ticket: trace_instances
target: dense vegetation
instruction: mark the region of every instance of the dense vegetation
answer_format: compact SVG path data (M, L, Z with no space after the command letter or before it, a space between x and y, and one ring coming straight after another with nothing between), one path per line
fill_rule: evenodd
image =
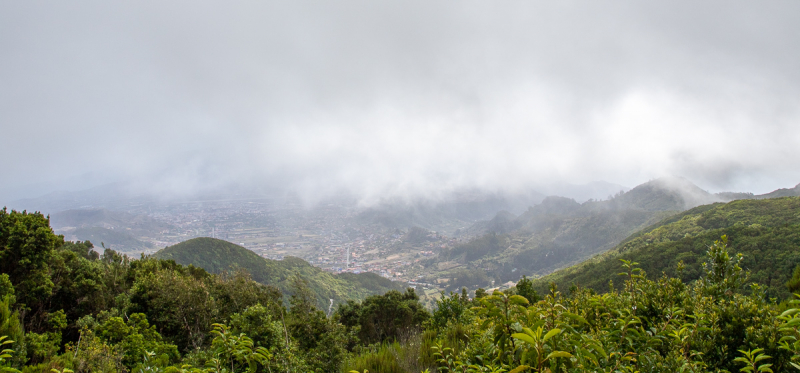
M291 296L284 300L284 294L275 286L258 283L242 268L213 274L200 267L182 265L173 260L146 257L132 259L107 249L99 256L90 242L66 242L51 230L48 219L39 213L11 212L1 209L0 217L0 372L49 372L53 369L63 372L193 371L236 372L241 371L336 372L350 351L360 345L359 330L378 330L377 342L396 337L398 330L419 324L429 316L411 288L404 293L394 290L367 298L363 304L352 302L346 303L355 319L346 326L338 321L341 316L330 317L317 307L317 296L304 275L307 264L289 261L288 285ZM347 275L342 280L354 287L364 283L370 291L380 290L380 285L367 276ZM383 306L401 310L397 303L414 311L409 319L398 324L395 319L403 314L385 314Z
M590 200L581 204L570 198L551 196L516 217L505 210L499 213L491 220L476 223L462 233L475 238L448 251L443 252L440 258L457 262L461 267L455 270L447 270L432 277L441 278L458 278L461 271L481 272L488 281L480 285L487 286L494 280L497 284L518 280L522 274L543 275L583 261L612 248L625 238L641 229L688 208L720 199L697 187L687 180L678 178L661 178L638 186L627 192L621 192L602 201ZM451 283L448 288L474 285L463 282Z
M638 372L785 372L800 368L800 308L786 297L782 282L768 286L750 283L760 272L746 270L748 262L768 260L764 252L740 255L750 245L767 248L775 237L792 237L781 229L797 231L798 199L789 198L770 201L746 201L698 208L679 215L625 241L618 252L621 258L609 256L612 284L598 289L578 283L560 287L555 283L537 292L537 282L523 277L516 287L503 292L478 290L471 297L466 290L441 296L432 312L424 309L413 289L368 296L362 301L344 302L328 313L319 308L309 282L299 271L290 274L288 300L278 288L253 281L243 268L214 274L193 265L184 266L172 260L144 257L134 260L109 250L98 256L89 242L66 242L51 231L46 216L0 209L0 372L324 372ZM641 267L652 263L621 260L646 248L687 239L678 236L688 228L703 248L695 275L689 262L674 265L677 277L649 269L650 278ZM790 239L773 250L797 251L797 242ZM800 289L800 269L788 282L791 289ZM725 233L732 221L734 235L708 238L704 234ZM746 216L750 224L736 224Z
M748 274L742 267L743 255L731 255L727 237L723 236L706 247L700 278L689 283L664 275L650 280L634 261L618 260L614 273L621 288L599 293L590 288L574 286L563 294L554 283L541 297L534 289L531 282L524 277L513 290L488 294L480 289L471 300L466 293L448 295L441 299L423 331L398 343L385 344L366 351L348 361L345 368L378 372L413 372L423 370L446 372L782 372L799 369L800 349L800 309L796 309L797 301L775 303L768 298L762 285L748 283ZM800 270L794 281L800 283Z
M371 294L382 294L390 290L404 290L403 286L373 273L351 274L331 274L311 265L300 258L288 257L280 261L263 258L241 246L226 241L205 237L193 239L162 249L153 256L159 259L174 260L177 264L192 265L202 268L213 274L241 269L247 272L257 282L274 286L284 293L292 293L292 277L297 274L306 280L311 291L317 307L326 308L330 306L330 300L337 304L350 300L360 300Z
M640 263L640 267L648 273L656 275L663 273L689 281L698 280L703 274L702 266L709 243L725 234L737 252L745 256L741 266L751 272L751 280L766 287L768 297L787 298L790 294L784 285L792 276L794 269L800 262L800 197L786 197L776 199L744 200L700 206L664 220L629 237L615 248L598 258L542 278L534 286L540 291L545 290L552 281L562 288L575 284L599 291L607 290L609 281L615 280L619 259L628 259ZM682 263L682 271L678 271L678 263Z

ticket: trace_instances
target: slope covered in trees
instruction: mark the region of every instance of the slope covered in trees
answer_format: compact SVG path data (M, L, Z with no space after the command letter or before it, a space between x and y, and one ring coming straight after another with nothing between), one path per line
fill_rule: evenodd
M404 373L507 372L568 373L589 372L722 372L726 371L781 372L800 370L800 307L768 294L781 284L766 286L749 284L745 271L749 260L763 260L761 250L735 256L749 245L767 247L781 228L797 231L800 208L798 197L765 201L745 201L700 207L671 218L627 239L611 267L617 289L556 286L536 292L535 284L524 278L514 288L489 294L480 288L472 298L466 291L441 297L431 313L422 307L413 289L368 296L364 300L341 303L330 316L318 308L308 281L296 272L289 279L291 295L286 303L278 288L257 283L242 269L214 274L193 265L185 266L169 260L146 257L135 260L108 250L97 256L89 242L67 242L52 232L44 215L0 211L0 372L155 372L174 373L291 372L363 372ZM692 238L704 247L701 266L694 281L644 272L627 256L641 249ZM728 232L731 225L737 235L706 238L705 234Z
M68 242L53 233L47 218L38 213L12 212L2 209L0 215L0 371L5 372L111 372L253 372L276 371L301 372L337 372L349 351L361 344L355 326L364 325L379 331L378 343L397 335L405 326L395 323L395 317L403 317L405 308L415 309L406 325L417 326L429 316L412 289L367 297L364 307L353 301L345 303L355 317L351 328L326 315L320 308L310 282L295 268L308 266L302 262L279 262L289 272L288 287L291 294L286 300L278 288L253 281L243 267L216 275L193 265L184 266L172 260L147 257L132 259L108 249L100 256L89 242ZM380 291L379 284L365 276L345 276L339 280L354 287L367 284L374 291ZM239 247L228 247L227 255L250 259ZM220 242L206 241L204 247L209 250L223 250ZM385 316L383 306L393 308L396 312Z
M153 255L155 258L171 260L183 265L194 265L214 274L241 269L249 273L253 280L263 284L274 286L284 293L291 293L292 277L297 274L305 279L314 296L317 307L328 308L331 299L337 304L350 300L360 300L371 294L382 294L390 290L404 290L404 286L373 273L351 274L331 274L311 265L300 258L288 257L279 261L263 258L241 246L222 240L205 237L191 239L163 249Z
M478 236L471 241L442 252L438 260L460 263L461 267L441 273L438 277L459 279L458 273L465 271L479 272L487 279L493 279L497 284L517 280L523 275L543 275L580 262L614 247L625 238L639 230L688 208L720 199L702 190L685 179L677 178L664 178L651 181L602 201L590 200L581 204L569 198L550 196L517 217L502 211L493 220L475 223L466 233ZM462 281L450 282L451 288L475 285Z
M687 281L697 280L702 274L701 265L705 259L704 255L711 241L725 234L737 253L744 254L743 268L750 271L750 280L768 287L767 295L782 298L790 296L784 285L792 276L793 270L800 262L800 197L787 197L775 199L744 200L700 206L664 220L630 236L612 250L597 258L564 270L556 272L537 281L537 289L546 289L550 281L563 288L573 284L594 289L598 291L608 289L608 282L615 279L621 258L638 262L640 267L653 276L659 276L663 272L670 276L678 276ZM682 262L684 267L679 273L678 264Z

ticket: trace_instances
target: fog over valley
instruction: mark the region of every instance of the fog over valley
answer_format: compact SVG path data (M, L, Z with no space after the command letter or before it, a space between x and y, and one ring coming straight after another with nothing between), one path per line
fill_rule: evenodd
M84 1L44 5L35 1L3 3L0 13L0 139L12 160L1 163L0 201L4 204L57 191L79 191L110 184L134 196L147 195L167 200L241 191L273 195L293 194L309 205L344 194L370 206L386 199L446 199L450 194L467 192L564 194L568 186L604 181L629 188L669 174L686 177L705 190L764 193L800 182L800 133L798 129L800 90L797 3L789 1L760 4L745 2L595 3L497 2L340 2L332 5L309 2L240 2L223 6L207 2L144 2L112 4ZM602 198L614 192L597 194L574 195L577 199Z
M144 2L111 4L81 1L55 4L20 2L0 5L0 134L8 160L1 163L0 203L10 209L44 212L58 235L134 255L154 252L198 237L221 238L272 260L294 255L330 272L374 272L399 281L424 281L432 287L484 284L546 274L611 249L629 235L672 214L712 203L797 195L800 178L800 97L798 3L705 2L637 3L449 2L241 2L223 5L206 2ZM472 282L458 278L461 270L483 273Z
M614 1L467 0L209 1L205 0L59 1L0 1L0 370L4 373L228 373L251 372L381 373L790 372L800 367L800 0Z

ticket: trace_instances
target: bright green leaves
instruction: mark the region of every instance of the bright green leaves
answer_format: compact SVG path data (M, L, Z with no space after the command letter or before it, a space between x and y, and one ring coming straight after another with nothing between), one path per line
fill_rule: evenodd
M525 306L529 304L529 302L525 297L518 295L513 295L508 298L509 303L512 305L516 305Z
M708 260L702 264L705 272L705 277L701 281L706 293L713 296L717 299L728 298L746 282L749 274L740 267L744 256L740 253L732 257L727 250L728 246L728 240L726 235L724 235L710 246L706 254Z
M178 360L179 354L175 345L164 342L161 335L149 323L144 314L134 312L126 321L121 317L110 317L98 325L95 330L96 335L104 341L121 346L125 352L124 362L126 366L133 366L144 363L143 359L147 359L149 365L158 366L165 366Z
M556 328L547 332L543 338L544 343L545 342L551 338L561 333L561 329Z
M236 335L230 332L229 328L225 324L213 324L214 330L211 332L214 336L211 346L215 356L207 362L207 366L215 372L221 373L226 372L241 372L246 371L250 373L255 373L260 365L265 367L272 357L269 351L262 347L254 347L253 341L243 333Z
M793 354L792 359L796 361L800 360L800 308L790 308L782 313L777 319L784 321L783 322L780 327L780 331L785 335L779 340L780 348L788 351ZM800 300L795 300L788 302L791 304L796 306L800 304ZM793 361L791 365L800 371L800 365ZM795 294L796 297L800 298L800 294Z
M15 342L12 340L8 340L6 336L2 335L4 336L0 336L0 373L18 373L19 371L15 369L8 366L9 362L14 352L12 349L5 347L11 347L9 346Z
M554 343L548 343L548 341L562 333L561 329L555 328L550 330L545 333L543 327L539 326L534 330L527 328L522 328L523 333L514 333L512 338L525 342L530 348L528 352L523 354L522 363L530 363L540 372L547 363L556 358L571 358L573 355L565 351L555 350L556 346Z
M519 295L509 295L499 291L495 291L492 295L484 297L479 300L482 307L476 307L475 309L484 320L482 328L492 328L494 338L494 342L497 347L497 352L498 360L503 363L510 363L516 358L512 355L516 351L516 346L512 336L518 327L516 326L518 318L524 320L527 316L527 310L525 306L529 304L527 299Z
M623 264L623 268L625 268L626 272L619 273L620 276L628 276L630 280L641 279L645 278L641 273L642 269L636 267L640 263L630 261L623 259L619 259Z
M572 354L569 353L564 351L555 351L548 354L548 355L545 360L548 360L552 358L571 358Z
M746 356L735 358L734 361L744 363L745 367L741 368L739 371L753 373L774 373L771 369L772 364L759 364L759 362L771 358L770 356L762 353L763 349L759 348L754 350L738 350Z

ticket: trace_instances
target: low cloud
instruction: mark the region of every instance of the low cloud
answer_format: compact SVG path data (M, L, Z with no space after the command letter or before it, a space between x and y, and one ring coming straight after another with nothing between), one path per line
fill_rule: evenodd
M241 2L223 5L206 2L142 2L113 4L89 1L52 4L31 2L5 3L0 9L0 87L0 138L11 159L0 166L4 179L0 199L27 197L50 188L80 188L116 179L144 192L176 196L235 186L291 190L311 200L347 191L366 200L389 196L435 196L462 189L520 190L546 184L603 180L630 186L664 175L682 175L711 190L743 190L761 193L800 183L800 130L799 27L794 17L800 10L797 2L671 2L667 4L616 3L480 2ZM75 175L94 174L82 184Z

